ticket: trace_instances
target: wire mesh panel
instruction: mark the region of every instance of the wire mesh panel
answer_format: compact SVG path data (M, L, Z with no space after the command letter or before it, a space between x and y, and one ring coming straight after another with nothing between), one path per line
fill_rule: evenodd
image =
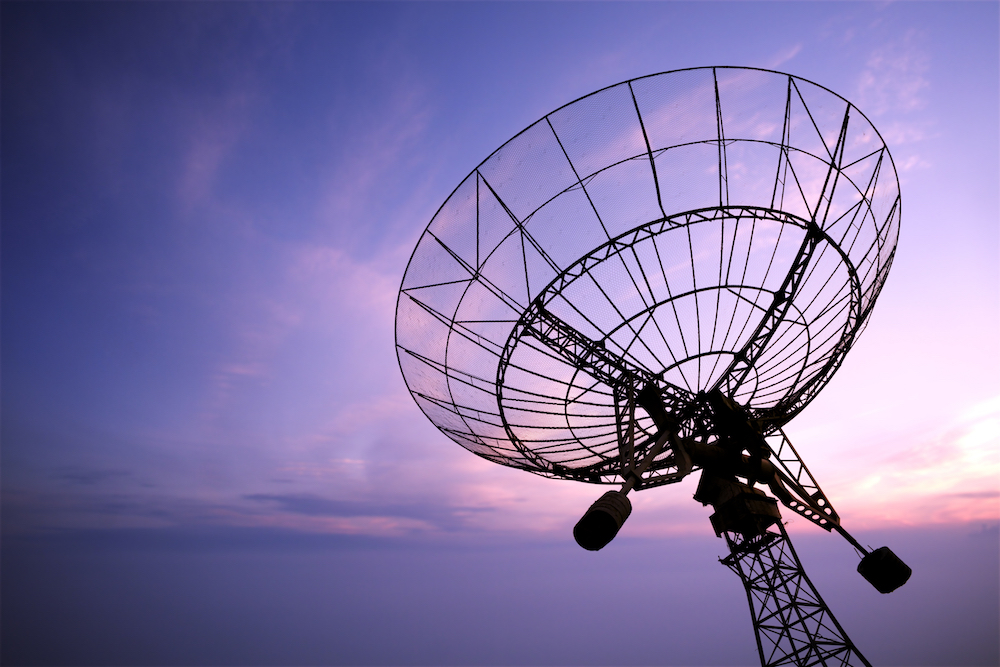
M419 241L404 275L397 305L396 338L400 367L416 403L443 432L467 449L496 462L543 474L602 482L615 481L623 413L636 377L659 385L676 404L717 387L775 430L804 407L825 385L864 326L892 262L900 216L898 179L884 142L864 115L843 98L813 83L781 73L745 68L703 68L656 74L603 89L552 112L503 145L461 183L437 212ZM586 360L604 349L622 368L601 373ZM640 412L635 417L636 438L653 436L654 424ZM538 332L560 330L577 342L570 347ZM671 453L665 449L661 466L669 466Z

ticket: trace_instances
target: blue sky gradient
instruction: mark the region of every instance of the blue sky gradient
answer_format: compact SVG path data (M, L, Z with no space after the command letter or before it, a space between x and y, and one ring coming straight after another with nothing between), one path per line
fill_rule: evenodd
M496 467L460 449L432 426L411 400L397 366L393 336L396 296L409 254L437 208L477 164L519 130L580 95L631 77L705 64L775 68L820 83L858 105L884 136L899 171L903 201L900 243L894 265L868 327L831 384L786 430L851 531L925 563L908 586L885 598L863 589L851 548L807 523L789 518L789 532L812 552L818 586L869 660L888 665L990 665L998 662L997 527L1000 516L1000 198L1000 12L996 3L11 3L2 4L1 108L3 664L665 664L754 664L753 640L739 581L715 562L725 545L711 535L706 510L692 500L694 480L640 494L619 542L591 559L571 543L570 527L601 490ZM585 642L647 585L656 589L635 613L651 637L670 637L670 651L649 640L631 653L560 647L550 636ZM663 553L686 564L683 576L657 568ZM726 628L725 640L708 640L700 629L708 620ZM635 568L633 584L621 588L621 569Z

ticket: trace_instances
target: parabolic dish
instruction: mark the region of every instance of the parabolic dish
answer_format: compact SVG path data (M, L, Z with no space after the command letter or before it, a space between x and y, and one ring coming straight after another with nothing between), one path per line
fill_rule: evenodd
M841 96L801 78L759 69L718 67L673 71L626 81L573 101L528 127L484 160L450 195L424 231L406 269L397 303L396 340L399 363L410 392L424 413L456 443L494 462L546 475L598 482L616 482L623 393L560 352L543 332L565 327L571 343L618 360L665 387L668 405L677 407L701 392L719 388L773 432L800 411L829 380L864 325L889 270L897 240L900 215L898 176L884 141L866 117ZM656 431L649 417L637 412L638 438ZM669 450L653 469L671 466Z

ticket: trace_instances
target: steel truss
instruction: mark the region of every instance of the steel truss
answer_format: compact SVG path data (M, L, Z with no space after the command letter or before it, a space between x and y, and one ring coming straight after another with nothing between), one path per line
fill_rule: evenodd
M784 666L807 667L822 665L826 667L872 667L850 640L805 573L781 521L762 534L748 539L738 533L724 532L731 554L720 561L740 576L747 593L762 667Z
M781 428L824 388L863 329L893 261L901 215L898 177L887 147L869 120L851 103L821 86L777 71L716 67L660 73L610 86L555 110L508 141L469 174L436 213L411 255L396 304L396 344L400 367L414 400L434 424L456 443L491 461L549 477L622 486L597 500L573 531L584 549L597 550L610 543L631 511L627 493L679 481L697 469L703 473L695 499L714 508L712 527L728 541L730 555L721 561L740 576L747 591L762 665L868 666L808 580L781 523L778 502L825 530L839 532L863 555L858 571L883 594L899 588L912 572L887 546L869 552L852 537Z

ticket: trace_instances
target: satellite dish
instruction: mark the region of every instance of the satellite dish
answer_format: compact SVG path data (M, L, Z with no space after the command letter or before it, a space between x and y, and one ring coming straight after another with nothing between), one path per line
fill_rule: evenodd
M713 506L712 527L731 549L724 563L740 575L748 592L762 664L866 664L803 573L779 516L778 502L823 528L843 534L863 556L859 570L882 593L904 584L911 570L885 547L871 552L852 538L781 428L824 388L867 322L893 260L900 220L899 181L886 145L869 120L847 100L816 84L787 74L751 68L716 67L673 71L629 80L575 100L532 124L489 156L450 195L424 231L406 269L397 303L396 338L399 363L410 392L427 417L454 441L485 459L545 476L621 487L602 495L573 530L579 545L596 551L612 540L631 511L627 493L678 481L696 470L702 471L695 499Z

